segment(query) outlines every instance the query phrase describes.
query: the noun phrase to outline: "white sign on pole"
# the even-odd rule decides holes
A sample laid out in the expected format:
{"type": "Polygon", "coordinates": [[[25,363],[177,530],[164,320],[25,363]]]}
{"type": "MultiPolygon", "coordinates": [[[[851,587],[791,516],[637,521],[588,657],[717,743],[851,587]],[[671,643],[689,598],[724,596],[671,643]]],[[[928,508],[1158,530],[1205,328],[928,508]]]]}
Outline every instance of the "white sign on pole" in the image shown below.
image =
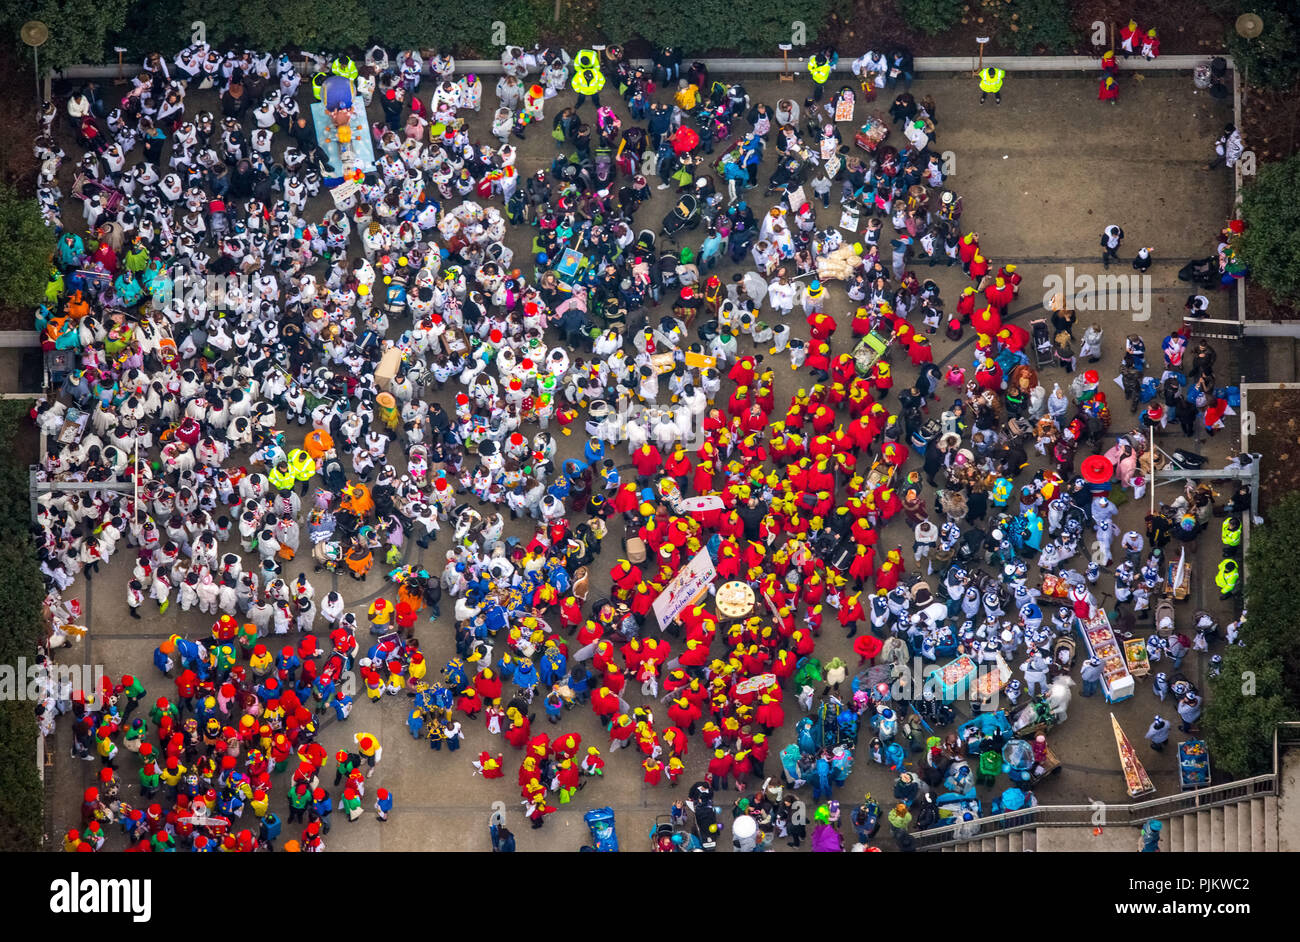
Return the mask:
{"type": "Polygon", "coordinates": [[[701,597],[716,575],[714,564],[707,550],[700,550],[655,599],[652,606],[662,631],[676,620],[682,611],[701,597]]]}
{"type": "Polygon", "coordinates": [[[347,180],[330,190],[331,195],[337,208],[343,208],[347,203],[360,189],[360,182],[356,180],[347,180]]]}

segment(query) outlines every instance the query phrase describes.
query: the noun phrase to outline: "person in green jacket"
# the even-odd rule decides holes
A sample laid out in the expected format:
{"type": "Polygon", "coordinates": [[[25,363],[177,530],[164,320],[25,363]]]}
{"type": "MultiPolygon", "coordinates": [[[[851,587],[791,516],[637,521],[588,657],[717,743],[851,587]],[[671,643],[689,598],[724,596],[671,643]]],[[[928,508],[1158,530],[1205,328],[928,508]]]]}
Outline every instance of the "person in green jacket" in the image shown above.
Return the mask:
{"type": "Polygon", "coordinates": [[[122,692],[120,696],[125,698],[126,703],[122,713],[123,724],[128,720],[137,707],[140,701],[146,694],[146,689],[137,677],[129,674],[123,676],[121,680],[122,692]]]}
{"type": "Polygon", "coordinates": [[[160,784],[160,775],[156,764],[151,760],[145,762],[139,773],[139,778],[142,797],[146,799],[152,799],[160,784]]]}
{"type": "Polygon", "coordinates": [[[312,801],[312,793],[307,783],[299,782],[289,793],[290,812],[288,823],[303,823],[306,810],[312,801]]]}
{"type": "Polygon", "coordinates": [[[150,255],[142,239],[136,236],[125,256],[124,263],[125,268],[133,273],[140,274],[144,272],[150,263],[150,255]]]}

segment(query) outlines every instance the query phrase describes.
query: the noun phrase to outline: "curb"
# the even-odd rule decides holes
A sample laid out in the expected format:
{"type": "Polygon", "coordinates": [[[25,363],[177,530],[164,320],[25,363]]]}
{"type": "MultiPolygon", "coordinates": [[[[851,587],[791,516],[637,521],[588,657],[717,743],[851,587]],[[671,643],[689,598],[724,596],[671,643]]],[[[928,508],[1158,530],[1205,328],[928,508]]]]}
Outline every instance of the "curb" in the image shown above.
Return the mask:
{"type": "MultiPolygon", "coordinates": [[[[1098,58],[1090,56],[991,56],[984,59],[985,64],[1020,72],[1048,72],[1094,70],[1098,68],[1098,58]]],[[[701,60],[711,72],[728,74],[738,72],[765,74],[777,74],[786,71],[787,63],[779,58],[706,58],[701,60]]],[[[1205,55],[1168,55],[1149,62],[1139,59],[1131,66],[1121,59],[1121,71],[1189,71],[1217,55],[1208,51],[1205,55]]],[[[944,57],[917,57],[914,61],[915,72],[975,72],[978,66],[978,56],[948,56],[944,57]]],[[[48,73],[50,78],[60,80],[118,78],[120,66],[83,64],[48,73]]],[[[495,59],[457,59],[457,70],[493,75],[504,73],[500,61],[495,59]]],[[[788,66],[791,73],[802,77],[804,57],[791,58],[788,66]]],[[[850,75],[849,63],[842,60],[833,71],[837,74],[850,75]]],[[[632,59],[632,64],[649,68],[651,61],[647,59],[632,59]]],[[[297,64],[299,71],[306,75],[308,68],[306,62],[297,64]]],[[[1231,57],[1223,55],[1230,69],[1236,70],[1231,57]]],[[[123,75],[135,65],[122,65],[123,75]]]]}

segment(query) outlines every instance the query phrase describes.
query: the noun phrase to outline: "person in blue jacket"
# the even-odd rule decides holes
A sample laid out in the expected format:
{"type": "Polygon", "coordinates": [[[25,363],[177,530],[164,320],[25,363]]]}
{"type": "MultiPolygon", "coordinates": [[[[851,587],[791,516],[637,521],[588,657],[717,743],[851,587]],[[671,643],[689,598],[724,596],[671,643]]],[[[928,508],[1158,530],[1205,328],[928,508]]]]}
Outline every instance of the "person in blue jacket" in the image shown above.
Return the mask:
{"type": "Polygon", "coordinates": [[[831,775],[831,764],[824,751],[818,755],[814,768],[813,781],[814,791],[813,800],[818,801],[832,796],[831,775]]]}
{"type": "Polygon", "coordinates": [[[337,720],[340,722],[347,720],[353,705],[353,698],[345,694],[340,694],[335,696],[332,705],[335,711],[337,720]]]}
{"type": "Polygon", "coordinates": [[[530,658],[521,658],[517,660],[514,681],[516,685],[522,688],[529,688],[535,686],[538,682],[538,674],[530,658]]]}
{"type": "Polygon", "coordinates": [[[490,830],[493,852],[500,853],[509,853],[516,852],[516,843],[513,835],[504,825],[490,824],[490,830]]]}

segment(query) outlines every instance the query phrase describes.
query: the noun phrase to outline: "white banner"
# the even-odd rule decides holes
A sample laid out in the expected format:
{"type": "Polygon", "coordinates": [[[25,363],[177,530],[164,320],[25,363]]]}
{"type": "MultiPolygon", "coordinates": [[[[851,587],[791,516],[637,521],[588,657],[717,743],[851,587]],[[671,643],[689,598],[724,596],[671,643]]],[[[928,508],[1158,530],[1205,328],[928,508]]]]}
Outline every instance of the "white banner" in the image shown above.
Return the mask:
{"type": "Polygon", "coordinates": [[[360,183],[355,180],[348,180],[329,190],[337,208],[343,208],[345,202],[356,194],[360,189],[360,183]]]}
{"type": "Polygon", "coordinates": [[[697,600],[705,591],[716,575],[714,564],[707,550],[700,550],[655,599],[652,606],[662,631],[676,620],[682,611],[697,600]]]}
{"type": "Polygon", "coordinates": [[[725,504],[720,495],[711,494],[685,498],[680,501],[679,505],[681,513],[691,513],[723,508],[725,504]]]}

